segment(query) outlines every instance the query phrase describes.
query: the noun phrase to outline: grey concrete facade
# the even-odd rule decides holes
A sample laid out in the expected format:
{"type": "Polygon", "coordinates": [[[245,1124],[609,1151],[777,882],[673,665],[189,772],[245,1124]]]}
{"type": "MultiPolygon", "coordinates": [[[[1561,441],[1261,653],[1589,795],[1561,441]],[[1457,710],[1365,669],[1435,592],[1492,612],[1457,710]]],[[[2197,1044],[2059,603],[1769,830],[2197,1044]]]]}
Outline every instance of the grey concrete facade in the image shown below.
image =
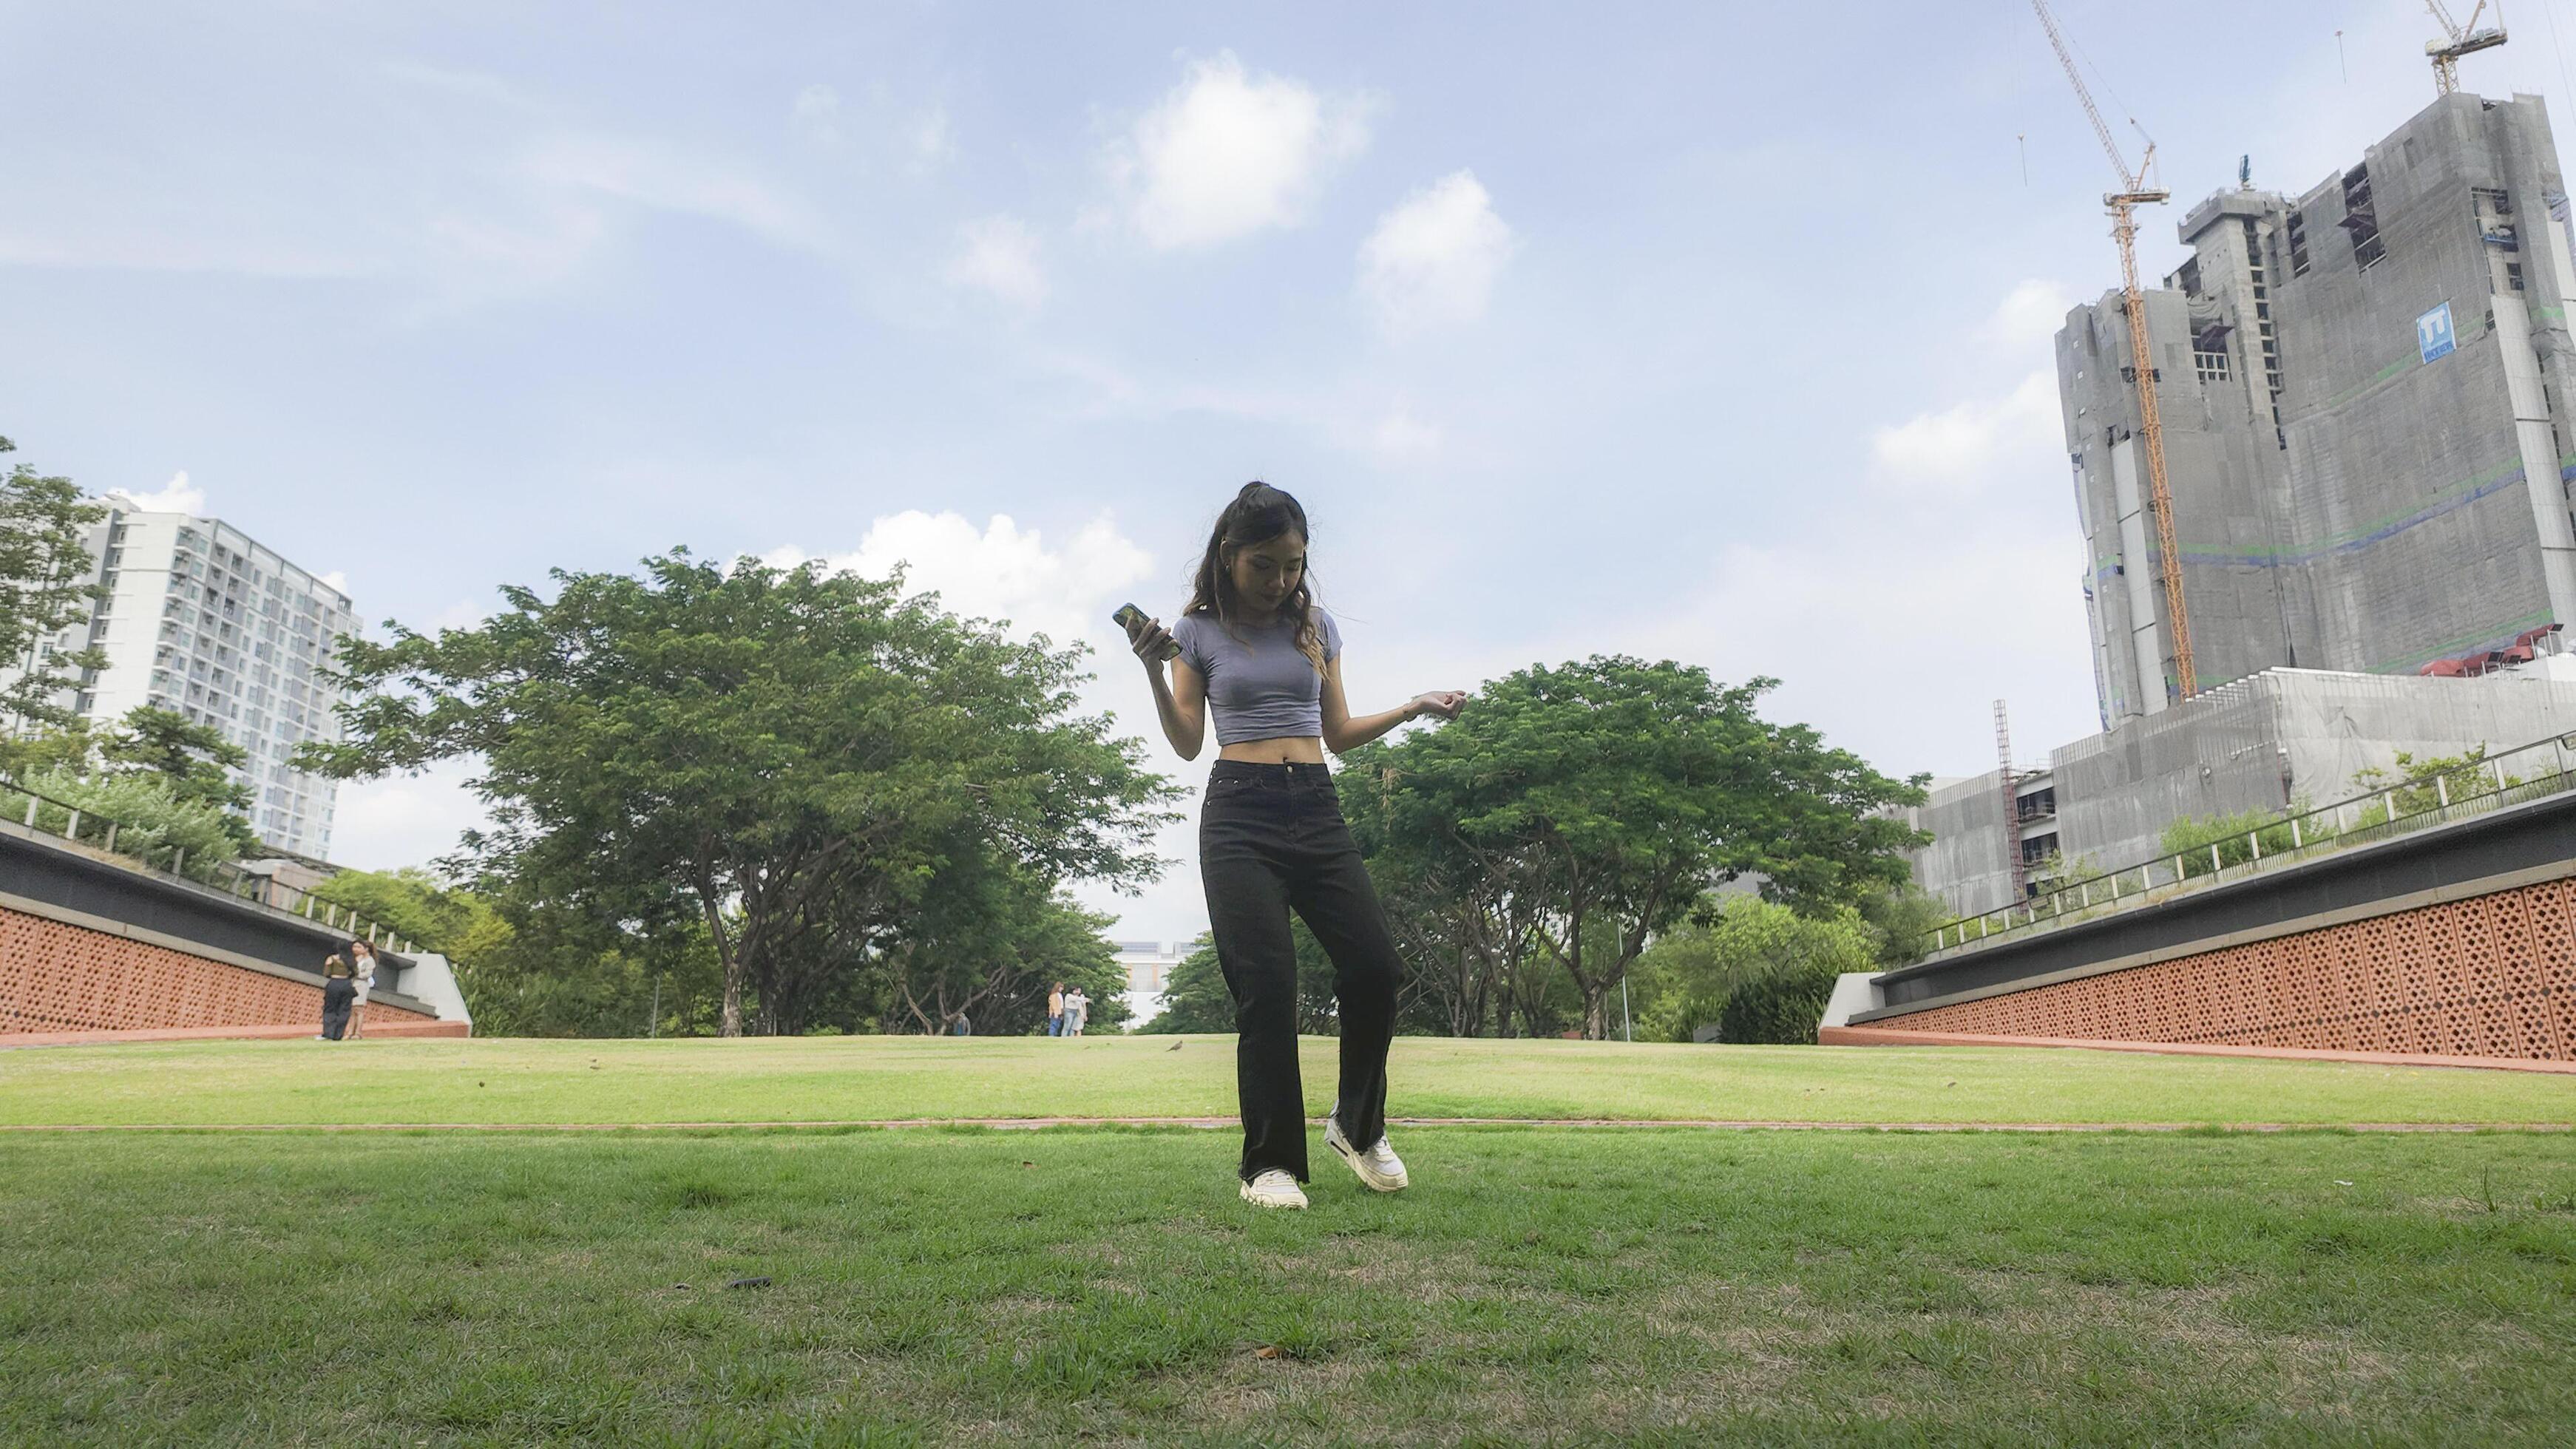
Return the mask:
{"type": "Polygon", "coordinates": [[[2249,876],[2140,910],[2117,912],[2052,929],[1969,943],[1871,980],[1871,1000],[1843,997],[1848,1024],[1901,1025],[1904,1013],[2158,962],[2576,874],[2576,795],[2559,794],[2249,876]]]}
{"type": "MultiPolygon", "coordinates": [[[[2531,629],[2576,622],[2576,529],[2566,480],[2576,473],[2576,352],[2565,314],[2576,280],[2564,187],[2541,100],[2443,96],[2345,170],[2292,197],[2250,190],[2219,192],[2188,212],[2179,230],[2193,257],[2144,298],[2198,685],[2204,690],[2279,666],[2398,675],[2507,646],[2531,629]]],[[[2088,560],[2084,580],[2104,727],[2161,713],[2180,699],[2134,395],[2126,316],[2116,292],[2072,311],[2056,341],[2062,412],[2088,560]]]]}
{"type": "MultiPolygon", "coordinates": [[[[2050,857],[2099,869],[2117,869],[2159,855],[2162,832],[2176,820],[2321,805],[2361,792],[2353,777],[2368,768],[2389,769],[2402,751],[2417,759],[2456,755],[2477,746],[2503,750],[2576,729],[2576,662],[2561,656],[2474,679],[2273,669],[2056,750],[2045,770],[2023,771],[2016,780],[2016,845],[2035,866],[2050,857]]],[[[1962,916],[1997,909],[2012,899],[2005,845],[2000,771],[1935,787],[1925,805],[1906,811],[1910,823],[1936,837],[1912,858],[1917,882],[1962,916]]]]}

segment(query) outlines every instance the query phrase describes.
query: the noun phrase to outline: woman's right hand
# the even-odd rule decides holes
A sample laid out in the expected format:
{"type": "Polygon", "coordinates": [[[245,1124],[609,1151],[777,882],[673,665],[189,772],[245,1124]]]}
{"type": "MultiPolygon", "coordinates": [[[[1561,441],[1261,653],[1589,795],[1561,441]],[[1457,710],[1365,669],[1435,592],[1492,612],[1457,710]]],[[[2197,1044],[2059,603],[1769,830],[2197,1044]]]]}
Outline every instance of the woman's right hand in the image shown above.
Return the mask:
{"type": "Polygon", "coordinates": [[[1172,642],[1172,636],[1157,619],[1141,618],[1127,627],[1131,648],[1150,673],[1158,673],[1172,642]]]}

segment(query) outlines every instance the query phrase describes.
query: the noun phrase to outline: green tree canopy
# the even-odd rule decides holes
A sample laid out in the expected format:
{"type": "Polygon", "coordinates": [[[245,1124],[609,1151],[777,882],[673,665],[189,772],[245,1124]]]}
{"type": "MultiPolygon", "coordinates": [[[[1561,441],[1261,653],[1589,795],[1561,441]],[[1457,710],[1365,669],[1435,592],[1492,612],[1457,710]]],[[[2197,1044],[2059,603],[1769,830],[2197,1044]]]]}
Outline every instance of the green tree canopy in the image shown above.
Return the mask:
{"type": "Polygon", "coordinates": [[[248,750],[227,740],[215,726],[195,722],[175,711],[148,705],[133,708],[98,745],[109,773],[155,773],[168,779],[179,797],[200,800],[230,811],[247,812],[252,802],[251,788],[228,773],[247,763],[248,750]]]}
{"type": "Polygon", "coordinates": [[[226,739],[214,725],[198,723],[175,711],[147,705],[134,708],[96,743],[105,775],[140,775],[167,781],[174,798],[201,803],[220,813],[237,846],[247,855],[261,843],[246,817],[254,799],[249,785],[231,775],[249,759],[247,749],[226,739]]]}
{"type": "MultiPolygon", "coordinates": [[[[107,668],[105,653],[89,645],[64,651],[48,641],[50,635],[87,618],[98,591],[89,581],[95,565],[84,544],[86,530],[107,515],[105,506],[84,501],[70,478],[44,475],[21,463],[0,476],[0,664],[25,672],[0,689],[0,735],[16,735],[33,726],[67,726],[78,717],[54,697],[79,685],[79,671],[107,668]]],[[[15,451],[15,444],[0,436],[0,453],[15,451]]]]}
{"type": "Polygon", "coordinates": [[[1755,707],[1776,680],[1721,686],[1699,668],[1598,655],[1558,667],[1532,666],[1485,687],[1455,723],[1350,755],[1355,830],[1364,846],[1457,904],[1445,929],[1452,940],[1504,957],[1537,950],[1580,991],[1587,1035],[1605,1035],[1608,997],[1655,934],[1681,922],[1710,887],[1738,877],[1758,878],[1764,899],[1821,912],[1902,883],[1910,874],[1902,851],[1924,839],[1884,809],[1922,800],[1921,783],[1890,780],[1850,753],[1827,747],[1813,729],[1762,720],[1755,707]]]}
{"type": "MultiPolygon", "coordinates": [[[[746,987],[788,1012],[818,997],[812,980],[870,959],[936,903],[952,872],[962,892],[995,868],[1043,882],[1086,877],[1131,886],[1160,868],[1146,846],[1177,791],[1141,767],[1141,747],[1076,709],[1081,655],[951,616],[930,597],[903,598],[899,580],[872,580],[810,564],[783,571],[746,558],[722,568],[677,551],[645,561],[643,576],[557,572],[554,598],[517,585],[502,590],[508,608],[478,628],[427,636],[397,627],[389,644],[348,640],[342,670],[358,696],[342,707],[347,739],[304,747],[298,763],[341,779],[412,769],[455,756],[482,762],[474,787],[491,805],[492,829],[467,835],[461,862],[523,895],[647,933],[687,918],[702,924],[723,972],[722,1033],[742,1032],[746,987]]],[[[768,1028],[792,1031],[795,1023],[771,1012],[768,1028]]]]}

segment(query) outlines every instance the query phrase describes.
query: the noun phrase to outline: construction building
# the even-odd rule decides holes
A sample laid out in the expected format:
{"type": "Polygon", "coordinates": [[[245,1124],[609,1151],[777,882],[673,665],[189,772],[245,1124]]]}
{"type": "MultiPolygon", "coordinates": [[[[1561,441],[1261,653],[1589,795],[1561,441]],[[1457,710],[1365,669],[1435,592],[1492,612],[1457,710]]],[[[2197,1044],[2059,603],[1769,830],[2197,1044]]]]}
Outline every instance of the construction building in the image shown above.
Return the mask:
{"type": "Polygon", "coordinates": [[[342,636],[356,633],[360,624],[346,595],[219,520],[136,508],[121,493],[101,499],[110,512],[86,534],[92,582],[103,590],[90,615],[47,642],[64,653],[95,645],[107,655],[109,668],[85,672],[59,702],[100,727],[111,726],[137,706],[154,705],[215,728],[249,755],[235,776],[251,788],[250,823],[264,842],[293,854],[324,859],[330,842],[335,782],[291,767],[287,761],[298,743],[339,739],[339,689],[325,677],[342,636]]]}
{"type": "MultiPolygon", "coordinates": [[[[2215,194],[2186,213],[2179,230],[2193,256],[2143,298],[2195,678],[2202,690],[2278,667],[2385,674],[2477,672],[2498,656],[2530,657],[2535,631],[2576,620],[2576,532],[2566,480],[2576,473],[2576,350],[2566,318],[2576,283],[2566,192],[2541,99],[2488,100],[2456,93],[2442,96],[2353,164],[2293,197],[2244,187],[2215,194]]],[[[2117,293],[2072,310],[2056,342],[2063,420],[2088,560],[2084,584],[2104,728],[2171,709],[2182,697],[2140,444],[2140,411],[2126,312],[2117,293]]]]}
{"type": "Polygon", "coordinates": [[[2000,908],[2070,864],[2110,870],[2155,856],[2172,822],[2327,803],[2357,792],[2356,773],[2478,748],[2506,749],[2576,728],[2576,664],[2560,626],[2576,622],[2576,526],[2568,484],[2576,466],[2576,348],[2566,317],[2576,282],[2567,197],[2542,100],[2492,101],[2454,92],[2440,97],[2348,168],[2291,197],[2240,184],[2192,207],[2178,229],[2192,256],[2141,297],[2196,691],[2186,699],[2166,597],[2128,313],[2120,291],[2072,310],[2056,342],[2064,430],[2088,561],[2084,580],[2103,733],[2053,751],[2048,763],[1938,783],[1910,820],[1936,838],[1913,857],[1918,881],[1964,915],[2000,908]]]}
{"type": "Polygon", "coordinates": [[[2003,767],[1971,778],[1936,780],[1925,805],[1903,812],[1910,824],[1935,838],[1912,856],[1916,880],[1962,917],[1998,909],[2014,900],[2017,877],[2025,890],[2047,886],[2070,865],[2091,872],[2120,869],[2159,856],[2164,832],[2174,821],[2322,806],[2366,791],[2354,778],[2367,770],[2394,771],[2401,751],[2416,761],[2457,756],[2479,747],[2504,750],[2576,729],[2576,655],[2555,653],[2471,678],[2399,676],[2275,669],[2210,690],[2151,719],[2134,720],[2052,751],[2046,765],[2012,770],[2008,799],[2003,767]]]}

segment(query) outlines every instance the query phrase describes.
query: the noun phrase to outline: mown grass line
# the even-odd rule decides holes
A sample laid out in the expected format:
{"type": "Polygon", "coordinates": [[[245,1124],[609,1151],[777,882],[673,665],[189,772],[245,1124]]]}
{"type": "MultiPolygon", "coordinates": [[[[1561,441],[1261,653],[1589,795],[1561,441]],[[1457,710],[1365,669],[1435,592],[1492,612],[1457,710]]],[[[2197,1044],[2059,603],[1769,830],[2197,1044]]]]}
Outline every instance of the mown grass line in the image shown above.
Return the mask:
{"type": "Polygon", "coordinates": [[[0,1439],[12,1442],[953,1442],[1113,1437],[1182,1442],[1872,1441],[2565,1443],[2576,1409],[2576,1143],[2549,1135],[1713,1133],[1445,1127],[1404,1138],[1418,1186],[1377,1197],[1322,1160],[1310,1212],[1262,1215],[1234,1201],[1226,1134],[1143,1128],[493,1135],[171,1134],[0,1138],[0,1439]]]}
{"type": "MultiPolygon", "coordinates": [[[[577,1123],[1095,1117],[1231,1117],[1236,1107],[1231,1038],[1097,1038],[1079,1040],[880,1038],[635,1041],[423,1040],[370,1042],[191,1042],[0,1051],[0,1124],[577,1123]]],[[[1405,1038],[1393,1050],[1390,1111],[1412,1117],[1899,1123],[2576,1123],[2576,1077],[2346,1063],[2163,1056],[2059,1049],[1714,1047],[1405,1038]]],[[[1318,1037],[1303,1044],[1310,1111],[1329,1107],[1335,1043],[1318,1037]]]]}

